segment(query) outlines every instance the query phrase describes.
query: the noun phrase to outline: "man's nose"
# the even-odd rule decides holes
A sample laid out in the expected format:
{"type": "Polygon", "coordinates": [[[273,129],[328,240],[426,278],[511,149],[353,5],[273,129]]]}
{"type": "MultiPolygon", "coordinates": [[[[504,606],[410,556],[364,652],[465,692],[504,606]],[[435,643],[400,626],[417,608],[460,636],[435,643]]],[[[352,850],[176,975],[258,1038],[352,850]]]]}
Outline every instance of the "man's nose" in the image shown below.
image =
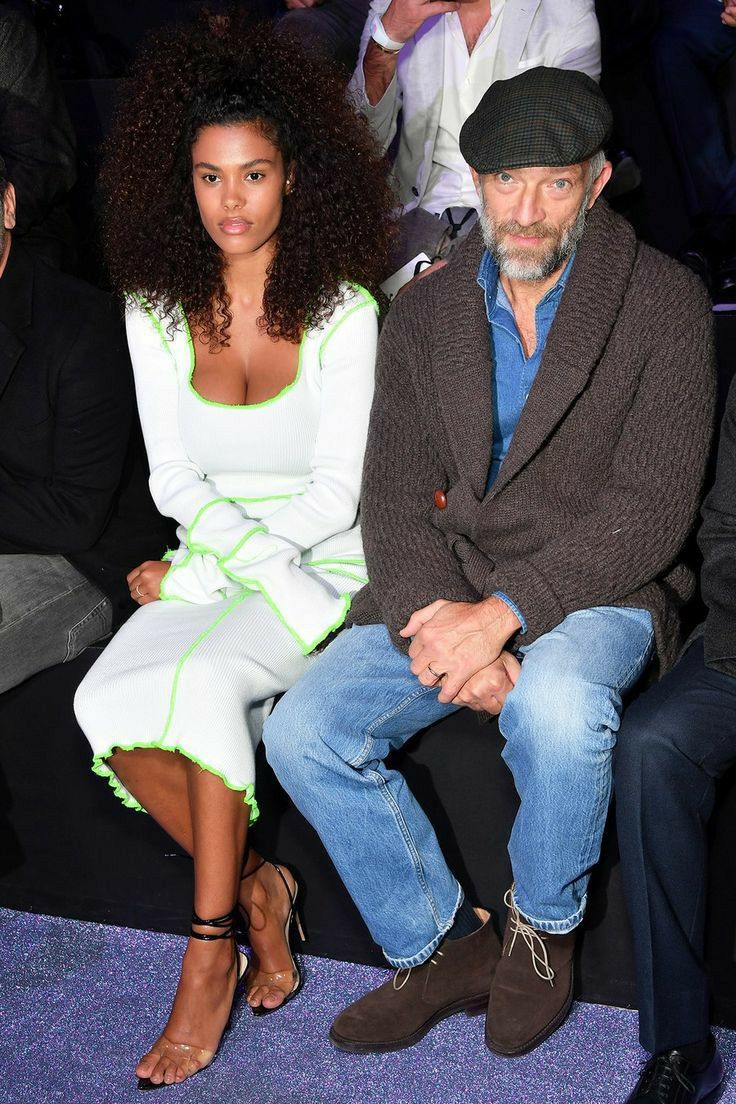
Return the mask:
{"type": "Polygon", "coordinates": [[[540,203],[535,189],[530,189],[524,191],[518,200],[513,214],[515,219],[521,226],[528,227],[544,221],[545,217],[545,213],[543,208],[540,203]]]}

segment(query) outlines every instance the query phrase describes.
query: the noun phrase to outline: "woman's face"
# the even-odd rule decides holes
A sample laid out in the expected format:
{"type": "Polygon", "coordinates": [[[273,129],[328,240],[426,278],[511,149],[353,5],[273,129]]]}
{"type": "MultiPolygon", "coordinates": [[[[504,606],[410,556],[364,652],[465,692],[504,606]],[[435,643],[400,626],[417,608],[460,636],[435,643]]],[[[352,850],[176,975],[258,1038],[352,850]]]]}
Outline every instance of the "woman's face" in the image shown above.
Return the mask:
{"type": "Polygon", "coordinates": [[[256,252],[272,239],[280,223],[284,196],[291,188],[280,150],[251,123],[207,126],[199,132],[192,146],[192,159],[194,191],[202,222],[208,234],[223,253],[232,256],[256,252]]]}

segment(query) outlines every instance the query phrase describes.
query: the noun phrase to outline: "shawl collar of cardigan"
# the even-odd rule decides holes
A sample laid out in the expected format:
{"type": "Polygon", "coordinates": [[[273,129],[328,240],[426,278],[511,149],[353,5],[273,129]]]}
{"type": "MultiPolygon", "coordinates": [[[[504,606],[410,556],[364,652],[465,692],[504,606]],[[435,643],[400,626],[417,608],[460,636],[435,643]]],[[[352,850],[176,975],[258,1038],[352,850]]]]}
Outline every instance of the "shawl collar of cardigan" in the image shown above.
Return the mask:
{"type": "MultiPolygon", "coordinates": [[[[497,478],[488,496],[489,500],[499,493],[542,447],[582,389],[600,359],[621,308],[636,257],[637,243],[632,227],[599,199],[590,212],[572,269],[545,346],[540,367],[497,478]],[[567,336],[579,332],[580,318],[586,319],[585,353],[580,357],[581,342],[574,342],[574,357],[567,336]],[[610,248],[615,237],[616,249],[610,248]]],[[[466,475],[478,500],[484,498],[492,445],[492,350],[483,294],[476,281],[484,245],[477,227],[451,260],[443,286],[442,305],[447,318],[469,317],[463,340],[458,340],[457,328],[450,324],[437,333],[433,373],[457,467],[466,475]]]]}

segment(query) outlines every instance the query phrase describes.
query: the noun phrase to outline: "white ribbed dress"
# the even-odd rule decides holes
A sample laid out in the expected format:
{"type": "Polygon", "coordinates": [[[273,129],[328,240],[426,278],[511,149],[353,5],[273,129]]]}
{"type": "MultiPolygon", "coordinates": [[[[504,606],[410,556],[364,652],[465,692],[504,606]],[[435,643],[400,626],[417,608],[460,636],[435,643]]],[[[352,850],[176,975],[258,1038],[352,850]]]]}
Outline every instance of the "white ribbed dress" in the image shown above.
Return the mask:
{"type": "Polygon", "coordinates": [[[202,399],[193,388],[194,348],[183,313],[171,335],[166,320],[141,305],[131,305],[125,315],[140,416],[151,471],[150,488],[160,513],[177,519],[179,544],[162,585],[161,600],[139,608],[111,641],[79,687],[75,701],[76,716],[94,751],[93,771],[107,779],[128,807],[141,808],[106,762],[113,749],[153,747],[180,752],[243,792],[255,820],[254,751],[275,695],[287,689],[309,665],[309,653],[345,619],[352,594],[367,581],[357,514],[362,466],[372,394],[377,331],[376,303],[363,288],[345,287],[344,299],[326,323],[304,332],[296,378],[275,397],[260,404],[233,406],[202,399]]]}

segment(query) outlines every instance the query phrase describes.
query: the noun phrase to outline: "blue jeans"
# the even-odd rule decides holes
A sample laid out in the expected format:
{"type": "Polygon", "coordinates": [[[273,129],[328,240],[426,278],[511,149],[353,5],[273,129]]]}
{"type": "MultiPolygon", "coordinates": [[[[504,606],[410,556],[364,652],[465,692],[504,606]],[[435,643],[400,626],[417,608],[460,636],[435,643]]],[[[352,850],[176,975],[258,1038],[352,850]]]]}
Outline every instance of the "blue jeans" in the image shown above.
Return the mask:
{"type": "MultiPolygon", "coordinates": [[[[417,966],[429,957],[451,925],[464,893],[448,868],[432,826],[399,772],[389,769],[383,760],[420,730],[458,709],[439,702],[437,688],[422,686],[410,670],[410,659],[393,645],[384,626],[355,626],[341,633],[281,701],[263,728],[267,757],[285,789],[320,836],[374,938],[393,967],[417,966]]],[[[563,934],[582,920],[589,872],[598,857],[611,789],[611,759],[624,693],[635,684],[651,653],[653,633],[650,615],[644,610],[604,607],[571,613],[557,628],[522,649],[522,672],[499,717],[506,744],[504,758],[512,773],[522,802],[509,842],[518,908],[539,929],[563,934]]]]}

